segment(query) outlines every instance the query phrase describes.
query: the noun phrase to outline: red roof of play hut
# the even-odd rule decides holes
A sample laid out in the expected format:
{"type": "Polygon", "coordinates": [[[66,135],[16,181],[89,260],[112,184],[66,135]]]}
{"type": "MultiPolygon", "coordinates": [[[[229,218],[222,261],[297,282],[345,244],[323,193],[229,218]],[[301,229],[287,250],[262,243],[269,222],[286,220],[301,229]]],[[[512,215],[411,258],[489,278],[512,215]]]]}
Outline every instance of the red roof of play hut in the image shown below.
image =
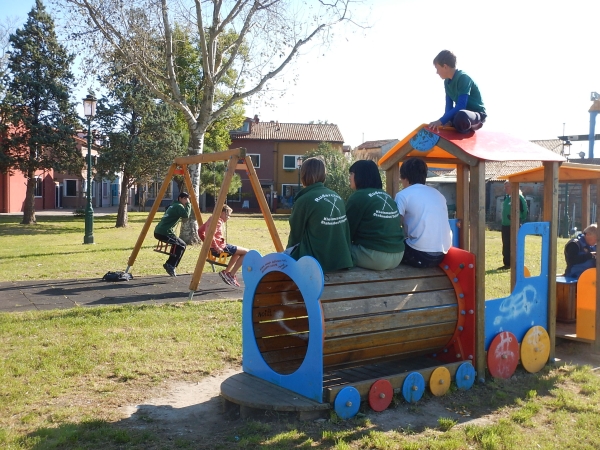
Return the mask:
{"type": "Polygon", "coordinates": [[[533,143],[502,133],[482,129],[476,132],[471,132],[464,134],[458,133],[452,128],[443,128],[436,133],[423,124],[410,133],[385,154],[379,161],[379,165],[385,169],[405,158],[413,156],[424,158],[431,162],[438,160],[442,164],[452,164],[457,159],[473,166],[478,160],[501,161],[553,161],[560,162],[567,161],[564,157],[533,143]]]}

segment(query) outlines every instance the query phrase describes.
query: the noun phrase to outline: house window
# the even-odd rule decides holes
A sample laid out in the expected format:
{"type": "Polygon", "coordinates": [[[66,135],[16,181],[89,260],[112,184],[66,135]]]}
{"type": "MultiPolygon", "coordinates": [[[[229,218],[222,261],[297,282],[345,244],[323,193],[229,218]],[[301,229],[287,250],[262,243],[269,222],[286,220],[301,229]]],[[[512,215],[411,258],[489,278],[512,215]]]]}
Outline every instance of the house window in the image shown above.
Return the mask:
{"type": "Polygon", "coordinates": [[[241,186],[235,194],[228,194],[227,197],[227,201],[230,202],[241,202],[242,198],[241,191],[241,186]]]}
{"type": "Polygon", "coordinates": [[[108,198],[109,194],[109,183],[107,182],[102,182],[102,197],[104,198],[108,198]]]}
{"type": "Polygon", "coordinates": [[[288,170],[293,170],[298,168],[297,164],[298,162],[298,158],[302,158],[304,156],[300,155],[284,155],[283,158],[283,169],[288,170]]]}
{"type": "MultiPolygon", "coordinates": [[[[155,182],[148,184],[148,199],[156,199],[162,185],[162,183],[155,182]]],[[[169,182],[166,191],[164,195],[163,200],[169,200],[173,199],[172,182],[169,182]]]]}
{"type": "Polygon", "coordinates": [[[77,180],[64,180],[64,187],[65,197],[76,197],[77,195],[77,180]]]}
{"type": "Polygon", "coordinates": [[[35,194],[34,193],[35,197],[42,197],[43,195],[43,181],[41,177],[36,177],[35,180],[35,186],[34,190],[35,194]]]}
{"type": "Polygon", "coordinates": [[[255,169],[256,168],[260,168],[260,154],[247,154],[250,158],[255,169]]]}

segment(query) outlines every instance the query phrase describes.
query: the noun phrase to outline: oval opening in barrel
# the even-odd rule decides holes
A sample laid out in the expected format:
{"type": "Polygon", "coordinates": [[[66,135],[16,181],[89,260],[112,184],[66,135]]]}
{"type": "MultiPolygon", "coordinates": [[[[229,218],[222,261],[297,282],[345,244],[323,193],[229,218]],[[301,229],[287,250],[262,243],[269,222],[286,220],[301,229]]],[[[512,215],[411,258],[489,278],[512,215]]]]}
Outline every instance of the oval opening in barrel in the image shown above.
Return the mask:
{"type": "Polygon", "coordinates": [[[262,356],[271,369],[280,374],[286,375],[295,372],[301,365],[306,355],[309,336],[309,326],[307,309],[301,293],[298,287],[290,277],[282,272],[274,271],[266,274],[260,281],[257,286],[253,301],[253,327],[255,339],[262,356]]]}

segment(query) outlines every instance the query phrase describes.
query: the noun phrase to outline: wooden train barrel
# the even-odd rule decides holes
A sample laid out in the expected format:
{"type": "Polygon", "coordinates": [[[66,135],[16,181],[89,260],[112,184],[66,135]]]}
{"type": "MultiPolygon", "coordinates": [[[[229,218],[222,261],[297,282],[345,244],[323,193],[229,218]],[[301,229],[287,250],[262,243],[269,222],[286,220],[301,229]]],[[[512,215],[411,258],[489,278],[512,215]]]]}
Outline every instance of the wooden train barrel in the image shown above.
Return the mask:
{"type": "Polygon", "coordinates": [[[252,322],[254,337],[263,359],[275,373],[290,374],[298,369],[306,356],[309,339],[322,339],[323,353],[323,371],[329,371],[433,353],[445,347],[456,336],[460,314],[457,293],[451,279],[441,268],[418,269],[402,265],[393,270],[375,271],[358,268],[324,274],[325,283],[320,300],[324,324],[322,335],[311,335],[306,304],[298,287],[288,275],[279,271],[267,272],[258,283],[252,301],[252,322]]]}

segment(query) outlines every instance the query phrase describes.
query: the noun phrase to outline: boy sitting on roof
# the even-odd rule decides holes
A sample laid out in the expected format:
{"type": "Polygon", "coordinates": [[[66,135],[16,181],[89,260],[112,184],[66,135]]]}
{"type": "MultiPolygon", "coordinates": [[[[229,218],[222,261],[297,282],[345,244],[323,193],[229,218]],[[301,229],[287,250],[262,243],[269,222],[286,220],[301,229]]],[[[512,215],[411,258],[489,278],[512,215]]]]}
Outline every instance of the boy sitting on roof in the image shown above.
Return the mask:
{"type": "Polygon", "coordinates": [[[440,126],[452,126],[460,133],[466,133],[472,130],[474,131],[481,128],[487,117],[485,109],[478,86],[466,73],[456,69],[456,57],[450,50],[442,50],[435,58],[433,62],[438,75],[444,80],[444,85],[446,96],[445,113],[440,119],[429,124],[430,128],[437,132],[440,126]]]}

